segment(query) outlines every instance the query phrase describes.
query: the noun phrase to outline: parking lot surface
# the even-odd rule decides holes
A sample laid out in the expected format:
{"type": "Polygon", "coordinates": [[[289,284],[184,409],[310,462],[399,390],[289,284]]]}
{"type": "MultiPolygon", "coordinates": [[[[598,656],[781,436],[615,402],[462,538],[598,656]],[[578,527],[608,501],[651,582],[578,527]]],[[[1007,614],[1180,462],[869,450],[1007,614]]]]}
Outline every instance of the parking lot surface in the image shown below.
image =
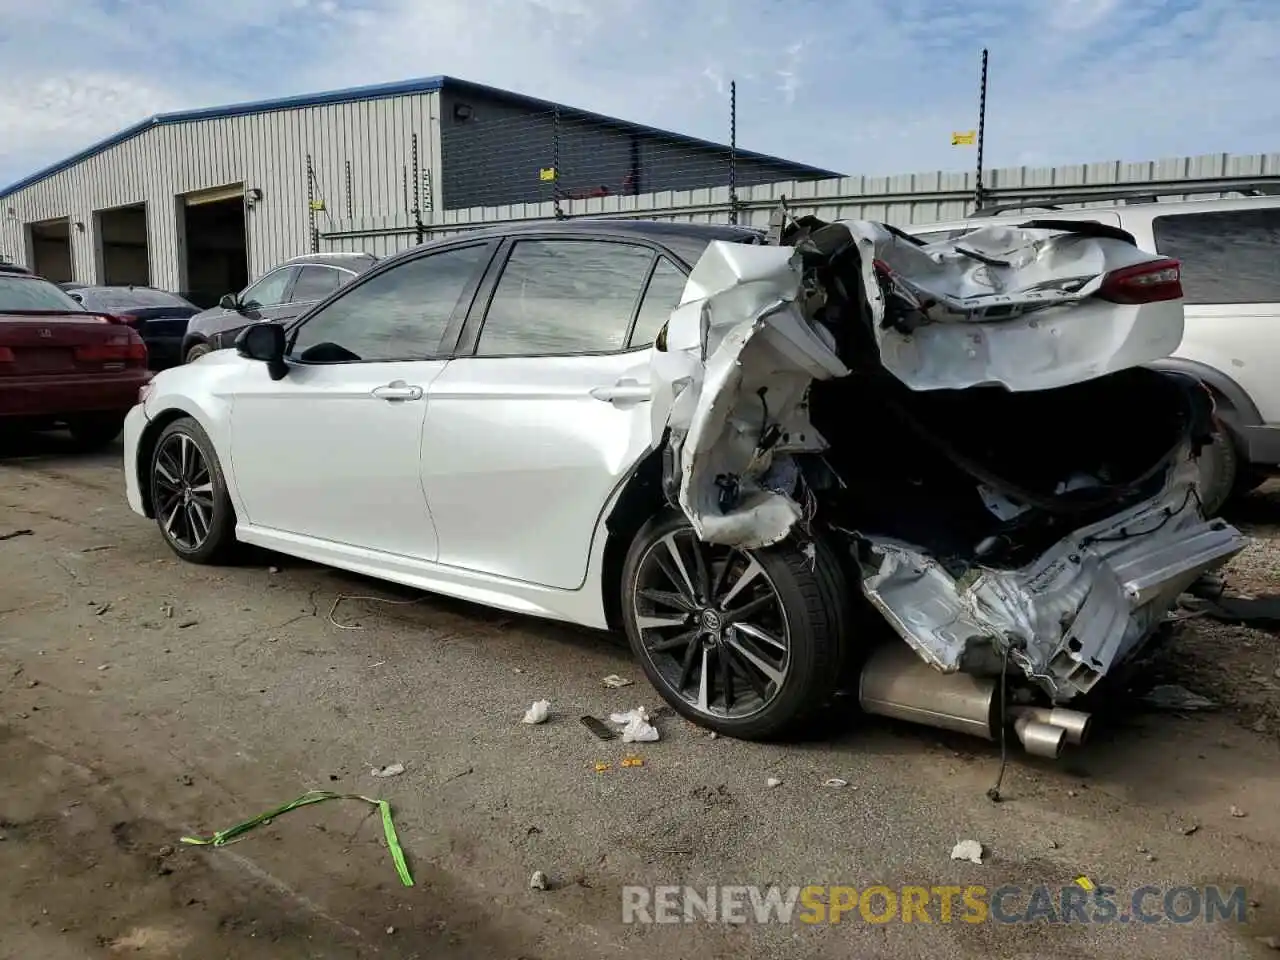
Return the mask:
{"type": "MultiPolygon", "coordinates": [[[[712,737],[663,710],[619,639],[427,596],[273,555],[254,553],[234,568],[183,565],[124,503],[119,448],[83,458],[52,436],[0,453],[0,538],[0,561],[0,903],[0,957],[391,958],[978,957],[1275,957],[1265,938],[1280,937],[1280,646],[1276,632],[1194,618],[1183,622],[1149,674],[1214,699],[1220,710],[1146,713],[1120,694],[1090,742],[1055,763],[1026,757],[1012,744],[998,804],[986,797],[999,769],[999,746],[888,722],[852,719],[805,744],[759,745],[712,737]],[[938,886],[1065,886],[1082,878],[1127,893],[1145,885],[1247,888],[1247,922],[971,923],[939,916],[871,923],[852,910],[838,923],[622,923],[623,885],[938,886]],[[389,799],[417,885],[399,885],[375,811],[357,802],[328,802],[294,811],[222,848],[182,846],[178,838],[225,828],[315,788],[389,799]],[[657,715],[660,743],[599,742],[577,719],[643,706],[657,715]],[[950,860],[953,845],[966,838],[983,844],[982,864],[950,860]],[[522,725],[523,710],[543,696],[552,702],[547,724],[522,725]],[[370,770],[398,762],[405,773],[380,780],[370,770]],[[612,673],[637,681],[619,690],[601,684],[612,673]],[[551,889],[529,889],[533,870],[545,871],[551,889]]],[[[1259,540],[1228,571],[1234,590],[1274,594],[1280,581],[1280,486],[1273,484],[1238,506],[1236,521],[1259,540]]]]}

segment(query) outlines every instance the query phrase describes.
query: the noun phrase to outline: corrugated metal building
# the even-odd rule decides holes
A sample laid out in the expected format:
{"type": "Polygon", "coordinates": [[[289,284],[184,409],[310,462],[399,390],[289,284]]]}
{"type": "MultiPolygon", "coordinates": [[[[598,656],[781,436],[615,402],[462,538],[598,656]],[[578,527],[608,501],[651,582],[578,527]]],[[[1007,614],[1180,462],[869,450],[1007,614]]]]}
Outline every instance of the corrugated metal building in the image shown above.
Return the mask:
{"type": "Polygon", "coordinates": [[[417,209],[428,223],[444,209],[725,186],[731,174],[739,185],[836,176],[833,172],[745,151],[733,153],[723,146],[444,76],[152,117],[0,191],[0,256],[28,266],[52,279],[112,283],[139,283],[188,292],[204,302],[240,287],[276,263],[311,249],[317,233],[338,219],[392,216],[417,209]]]}

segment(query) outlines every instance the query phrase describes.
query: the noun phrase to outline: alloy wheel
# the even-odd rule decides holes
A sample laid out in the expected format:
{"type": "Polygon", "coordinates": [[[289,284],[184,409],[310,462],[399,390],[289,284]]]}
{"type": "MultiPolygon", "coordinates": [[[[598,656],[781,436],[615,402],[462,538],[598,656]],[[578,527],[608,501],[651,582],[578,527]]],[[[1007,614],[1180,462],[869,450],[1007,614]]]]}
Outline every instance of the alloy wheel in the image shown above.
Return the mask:
{"type": "Polygon", "coordinates": [[[154,475],[156,510],[166,536],[183,551],[199,550],[208,539],[213,529],[215,505],[213,479],[208,463],[195,441],[185,433],[173,433],[165,438],[157,451],[154,463],[154,475]]]}
{"type": "Polygon", "coordinates": [[[632,604],[643,653],[670,689],[700,714],[723,719],[743,719],[764,710],[780,693],[790,668],[790,628],[779,592],[761,564],[749,552],[700,542],[690,526],[664,535],[648,547],[639,561],[632,604]]]}

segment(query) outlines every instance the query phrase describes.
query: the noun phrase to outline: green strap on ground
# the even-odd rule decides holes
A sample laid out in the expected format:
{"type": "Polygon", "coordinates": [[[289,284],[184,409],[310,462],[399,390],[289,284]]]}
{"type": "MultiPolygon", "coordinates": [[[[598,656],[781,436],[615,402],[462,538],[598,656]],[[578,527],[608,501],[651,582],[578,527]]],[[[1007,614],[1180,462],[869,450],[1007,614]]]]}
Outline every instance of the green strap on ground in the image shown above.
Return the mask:
{"type": "Polygon", "coordinates": [[[386,842],[402,884],[407,887],[414,886],[393,821],[389,802],[352,794],[340,794],[329,791],[314,790],[306,793],[291,802],[252,818],[208,837],[181,837],[181,843],[191,845],[205,845],[220,846],[231,842],[240,835],[269,822],[276,817],[304,806],[330,800],[357,800],[376,806],[380,811],[386,842]]]}

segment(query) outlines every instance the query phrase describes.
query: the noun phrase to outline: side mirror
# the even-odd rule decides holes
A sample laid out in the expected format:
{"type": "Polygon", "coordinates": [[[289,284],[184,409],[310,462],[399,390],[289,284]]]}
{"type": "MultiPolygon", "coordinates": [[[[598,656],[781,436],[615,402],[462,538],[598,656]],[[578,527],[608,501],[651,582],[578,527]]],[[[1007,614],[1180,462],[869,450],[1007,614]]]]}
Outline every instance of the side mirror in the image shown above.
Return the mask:
{"type": "Polygon", "coordinates": [[[275,322],[265,322],[251,325],[242,330],[236,338],[234,344],[236,351],[242,357],[267,363],[269,374],[273,380],[280,380],[288,373],[288,367],[284,360],[285,344],[285,329],[275,322]]]}
{"type": "Polygon", "coordinates": [[[240,303],[236,294],[232,293],[228,293],[221,297],[218,304],[223,309],[235,311],[239,311],[240,307],[240,303]]]}
{"type": "Polygon", "coordinates": [[[83,303],[83,296],[78,293],[69,293],[69,296],[78,303],[83,303]]]}

